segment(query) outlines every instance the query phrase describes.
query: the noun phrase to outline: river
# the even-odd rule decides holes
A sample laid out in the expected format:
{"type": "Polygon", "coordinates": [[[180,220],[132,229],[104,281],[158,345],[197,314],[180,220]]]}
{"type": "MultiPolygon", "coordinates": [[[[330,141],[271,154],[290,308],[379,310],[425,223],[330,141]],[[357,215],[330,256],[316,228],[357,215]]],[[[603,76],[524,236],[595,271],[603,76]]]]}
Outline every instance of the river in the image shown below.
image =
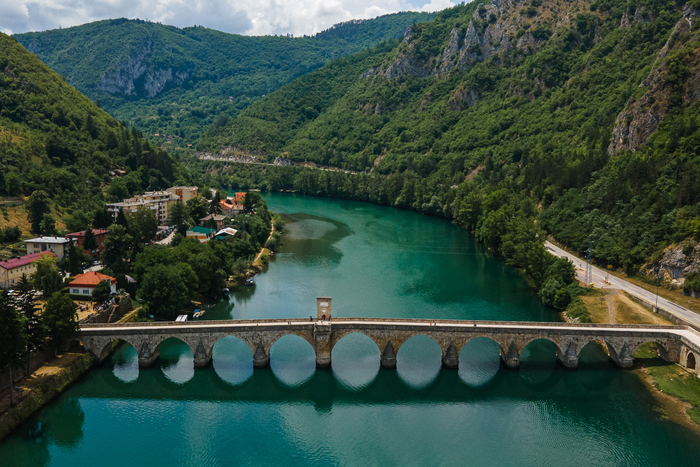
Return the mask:
{"type": "MultiPolygon", "coordinates": [[[[162,343],[160,365],[139,371],[134,348],[122,345],[108,363],[91,372],[0,444],[0,466],[98,466],[341,465],[619,466],[698,465],[700,458],[700,439],[696,433],[669,420],[635,373],[615,368],[595,343],[584,348],[576,372],[558,366],[553,344],[538,340],[523,351],[519,372],[499,367],[498,345],[486,339],[473,340],[461,351],[459,371],[440,370],[440,346],[422,335],[407,341],[397,354],[397,370],[379,369],[379,348],[368,338],[354,333],[339,342],[333,352],[332,370],[315,370],[313,348],[298,336],[284,336],[271,349],[271,368],[254,371],[249,347],[234,338],[223,339],[215,345],[212,366],[194,371],[191,350],[174,338],[162,343]]],[[[315,312],[316,296],[332,296],[334,316],[555,321],[559,316],[540,304],[520,273],[492,256],[458,227],[420,214],[367,204],[270,193],[264,197],[272,209],[287,216],[281,248],[251,287],[242,287],[207,310],[206,319],[237,319],[307,317],[315,312]]]]}

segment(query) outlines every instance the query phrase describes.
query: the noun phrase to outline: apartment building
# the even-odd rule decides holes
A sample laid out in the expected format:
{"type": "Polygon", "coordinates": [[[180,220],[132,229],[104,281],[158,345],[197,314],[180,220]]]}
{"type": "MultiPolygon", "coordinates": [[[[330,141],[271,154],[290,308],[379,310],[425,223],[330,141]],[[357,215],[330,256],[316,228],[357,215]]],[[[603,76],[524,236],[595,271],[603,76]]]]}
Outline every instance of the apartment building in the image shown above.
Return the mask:
{"type": "Polygon", "coordinates": [[[122,201],[118,203],[113,203],[107,204],[108,211],[116,218],[120,209],[125,213],[134,213],[141,207],[147,208],[152,210],[160,225],[166,225],[170,209],[174,203],[180,200],[178,196],[168,191],[152,191],[122,201]]]}

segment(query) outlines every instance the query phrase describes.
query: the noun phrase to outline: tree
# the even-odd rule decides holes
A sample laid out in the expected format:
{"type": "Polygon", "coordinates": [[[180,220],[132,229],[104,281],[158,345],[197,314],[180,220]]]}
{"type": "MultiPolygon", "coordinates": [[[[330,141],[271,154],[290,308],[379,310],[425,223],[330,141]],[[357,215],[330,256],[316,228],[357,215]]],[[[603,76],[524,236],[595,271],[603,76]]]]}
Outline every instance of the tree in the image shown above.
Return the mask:
{"type": "Polygon", "coordinates": [[[135,239],[146,243],[152,241],[156,236],[158,228],[158,221],[152,210],[141,206],[138,210],[129,217],[129,232],[135,239]]]}
{"type": "Polygon", "coordinates": [[[46,192],[42,190],[36,190],[28,198],[26,203],[27,209],[27,218],[32,226],[32,232],[39,235],[41,232],[41,223],[44,218],[44,214],[48,214],[50,211],[49,203],[49,198],[46,192]]]}
{"type": "Polygon", "coordinates": [[[113,217],[111,213],[107,209],[106,205],[104,205],[94,213],[94,219],[93,217],[92,227],[100,229],[107,229],[113,222],[113,217]]]}
{"type": "Polygon", "coordinates": [[[128,222],[126,217],[123,211],[124,210],[120,208],[117,215],[115,223],[124,227],[128,227],[128,222]]]}
{"type": "Polygon", "coordinates": [[[30,375],[30,358],[32,352],[43,350],[46,339],[46,332],[41,321],[41,317],[39,313],[39,308],[36,304],[36,300],[33,288],[28,277],[23,274],[18,283],[16,289],[19,293],[17,300],[17,307],[24,317],[25,321],[26,351],[26,374],[30,375]]]}
{"type": "Polygon", "coordinates": [[[71,240],[68,248],[67,257],[67,263],[68,261],[67,269],[70,274],[74,276],[82,272],[82,265],[81,258],[78,252],[79,250],[71,240]]]}
{"type": "Polygon", "coordinates": [[[14,196],[20,194],[21,184],[21,177],[15,172],[11,172],[5,176],[5,187],[6,193],[10,196],[14,196]]]}
{"type": "Polygon", "coordinates": [[[187,230],[187,225],[186,223],[188,215],[186,206],[180,201],[176,201],[170,210],[170,216],[168,220],[169,225],[174,225],[176,229],[181,235],[185,235],[187,230]]]}
{"type": "Polygon", "coordinates": [[[44,215],[40,224],[40,228],[41,234],[48,236],[53,236],[56,232],[56,222],[54,218],[50,213],[44,214],[44,215]]]}
{"type": "Polygon", "coordinates": [[[110,295],[111,291],[110,283],[106,280],[102,280],[97,284],[93,290],[92,295],[92,299],[97,303],[102,303],[108,300],[110,295]]]}
{"type": "Polygon", "coordinates": [[[70,232],[76,232],[81,231],[86,229],[90,223],[90,213],[82,210],[74,210],[71,216],[65,221],[66,229],[70,232]]]}
{"type": "Polygon", "coordinates": [[[89,227],[86,228],[82,246],[85,251],[91,252],[98,249],[98,245],[94,234],[91,228],[89,227]]]}
{"type": "Polygon", "coordinates": [[[243,203],[244,212],[251,213],[254,211],[255,207],[258,203],[262,201],[262,198],[260,194],[256,192],[246,192],[243,203]]]}
{"type": "Polygon", "coordinates": [[[112,270],[115,274],[128,272],[128,266],[123,260],[128,252],[128,248],[132,243],[132,238],[127,232],[124,226],[118,224],[114,224],[109,227],[107,235],[103,245],[102,259],[104,265],[112,270]]]}
{"type": "Polygon", "coordinates": [[[208,187],[204,187],[201,192],[201,195],[203,198],[210,199],[212,198],[212,192],[210,188],[208,187]]]}
{"type": "Polygon", "coordinates": [[[186,205],[190,216],[193,220],[197,221],[207,215],[209,206],[207,202],[203,198],[199,197],[194,197],[187,201],[186,205]]]}
{"type": "Polygon", "coordinates": [[[219,194],[221,190],[215,190],[209,206],[209,213],[214,214],[218,213],[220,208],[220,203],[221,199],[219,194]]]}
{"type": "Polygon", "coordinates": [[[8,367],[11,399],[11,404],[14,404],[13,396],[14,382],[12,370],[20,364],[26,344],[26,336],[24,332],[25,325],[23,319],[18,312],[12,299],[6,290],[0,290],[0,334],[2,337],[0,340],[0,368],[8,367]]]}
{"type": "Polygon", "coordinates": [[[76,305],[67,293],[55,292],[48,301],[42,314],[42,321],[56,352],[60,344],[70,338],[77,336],[79,332],[78,323],[76,319],[76,305]]]}
{"type": "Polygon", "coordinates": [[[35,261],[36,267],[36,271],[32,276],[32,281],[34,288],[43,292],[44,296],[48,297],[63,288],[63,279],[61,278],[55,257],[50,255],[42,255],[39,259],[35,261]]]}
{"type": "Polygon", "coordinates": [[[173,319],[179,315],[181,311],[191,300],[193,288],[197,287],[197,278],[191,267],[187,264],[182,264],[166,266],[162,264],[158,264],[148,269],[144,275],[139,293],[140,298],[145,302],[154,316],[165,319],[173,319]]]}

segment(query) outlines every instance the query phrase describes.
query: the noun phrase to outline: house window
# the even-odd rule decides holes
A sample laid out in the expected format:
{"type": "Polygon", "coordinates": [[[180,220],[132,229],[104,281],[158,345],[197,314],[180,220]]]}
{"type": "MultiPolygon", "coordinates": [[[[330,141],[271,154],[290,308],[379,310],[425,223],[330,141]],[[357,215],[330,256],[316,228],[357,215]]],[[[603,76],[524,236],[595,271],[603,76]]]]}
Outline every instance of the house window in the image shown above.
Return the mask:
{"type": "Polygon", "coordinates": [[[83,294],[85,295],[89,295],[90,293],[91,292],[87,289],[83,289],[83,294]]]}
{"type": "Polygon", "coordinates": [[[72,293],[74,294],[78,294],[80,293],[79,289],[72,289],[72,293]]]}

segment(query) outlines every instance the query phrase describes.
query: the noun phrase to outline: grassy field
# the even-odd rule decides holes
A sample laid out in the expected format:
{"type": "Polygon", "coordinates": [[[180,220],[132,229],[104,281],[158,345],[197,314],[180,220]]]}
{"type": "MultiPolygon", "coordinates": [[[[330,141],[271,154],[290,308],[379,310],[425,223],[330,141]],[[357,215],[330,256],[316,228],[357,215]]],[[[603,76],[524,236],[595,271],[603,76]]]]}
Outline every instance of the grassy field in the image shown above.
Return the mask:
{"type": "Polygon", "coordinates": [[[666,394],[691,405],[686,408],[686,412],[695,423],[700,425],[700,379],[692,372],[674,363],[669,363],[657,356],[656,344],[648,343],[640,347],[634,355],[635,359],[650,376],[654,387],[666,394]]]}

